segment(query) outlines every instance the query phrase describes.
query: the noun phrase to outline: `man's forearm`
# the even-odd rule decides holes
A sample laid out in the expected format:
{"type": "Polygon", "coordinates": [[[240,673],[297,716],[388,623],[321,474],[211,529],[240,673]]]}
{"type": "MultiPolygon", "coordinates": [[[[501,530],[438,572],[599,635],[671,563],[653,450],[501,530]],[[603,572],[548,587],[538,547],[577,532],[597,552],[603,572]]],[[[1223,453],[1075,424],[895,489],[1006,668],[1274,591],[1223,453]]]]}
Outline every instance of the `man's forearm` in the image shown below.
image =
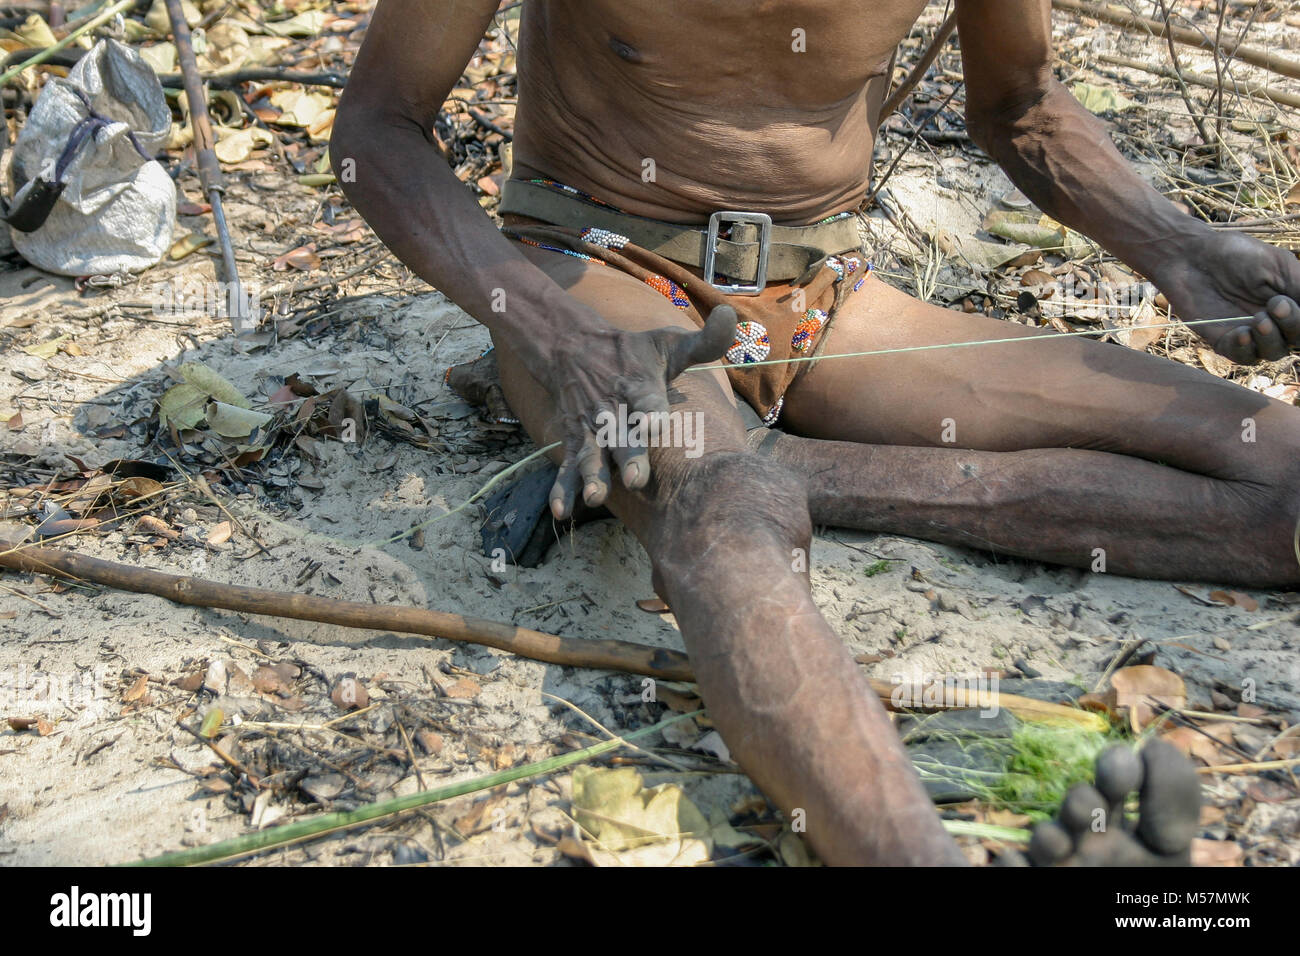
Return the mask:
{"type": "Polygon", "coordinates": [[[506,335],[526,354],[546,347],[561,331],[589,318],[549,277],[520,254],[499,231],[419,129],[402,119],[352,118],[337,129],[331,143],[331,159],[346,196],[393,253],[411,269],[495,333],[506,335]]]}
{"type": "Polygon", "coordinates": [[[1115,148],[1103,124],[1084,108],[1058,81],[1052,81],[1041,98],[1014,111],[982,119],[972,117],[971,132],[976,141],[1002,166],[1016,185],[1042,210],[1064,224],[1092,238],[1135,269],[1158,282],[1161,270],[1177,260],[1192,240],[1209,233],[1209,227],[1187,215],[1147,184],[1115,148]]]}

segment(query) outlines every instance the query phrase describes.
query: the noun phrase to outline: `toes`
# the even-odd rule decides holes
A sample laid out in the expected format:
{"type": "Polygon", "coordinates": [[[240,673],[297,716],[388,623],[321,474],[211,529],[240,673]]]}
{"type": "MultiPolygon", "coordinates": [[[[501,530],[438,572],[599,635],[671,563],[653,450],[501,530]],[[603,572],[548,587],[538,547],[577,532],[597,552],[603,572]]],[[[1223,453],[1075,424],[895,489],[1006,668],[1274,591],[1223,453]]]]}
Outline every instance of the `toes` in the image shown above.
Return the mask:
{"type": "Polygon", "coordinates": [[[1026,853],[1031,862],[1039,866],[1046,866],[1061,862],[1068,858],[1073,851],[1074,842],[1069,833],[1060,825],[1054,822],[1046,822],[1038,825],[1034,831],[1026,853]]]}
{"type": "Polygon", "coordinates": [[[1141,760],[1131,748],[1126,746],[1115,746],[1102,753],[1096,761],[1095,785],[1109,803],[1111,817],[1122,815],[1124,802],[1128,794],[1137,790],[1142,783],[1143,767],[1141,760]]]}
{"type": "Polygon", "coordinates": [[[1198,826],[1201,796],[1199,779],[1192,765],[1171,745],[1162,741],[1151,741],[1143,750],[1144,777],[1140,793],[1140,816],[1136,834],[1153,851],[1165,856],[1187,856],[1198,826]]]}
{"type": "Polygon", "coordinates": [[[1108,809],[1107,800],[1093,787],[1086,784],[1076,784],[1068,792],[1061,808],[1060,821],[1069,831],[1077,836],[1092,830],[1099,832],[1107,825],[1106,815],[1108,809]]]}

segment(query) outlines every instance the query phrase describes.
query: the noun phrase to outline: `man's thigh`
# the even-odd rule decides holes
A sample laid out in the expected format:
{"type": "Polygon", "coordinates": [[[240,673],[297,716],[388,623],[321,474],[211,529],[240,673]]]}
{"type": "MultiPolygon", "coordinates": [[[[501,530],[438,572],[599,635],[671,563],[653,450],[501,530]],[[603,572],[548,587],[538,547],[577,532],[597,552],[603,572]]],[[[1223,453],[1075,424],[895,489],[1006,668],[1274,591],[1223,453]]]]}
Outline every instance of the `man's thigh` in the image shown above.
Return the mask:
{"type": "MultiPolygon", "coordinates": [[[[997,451],[1068,447],[1128,454],[1221,478],[1245,477],[1255,472],[1253,457],[1274,448],[1294,448],[1300,433],[1300,415],[1296,409],[1187,366],[1121,346],[1043,332],[1027,342],[943,348],[818,362],[789,392],[783,418],[786,429],[808,437],[885,444],[968,448],[997,451]]],[[[927,305],[875,279],[874,284],[849,300],[833,320],[821,352],[825,354],[907,348],[1035,335],[1033,328],[927,305]]]]}

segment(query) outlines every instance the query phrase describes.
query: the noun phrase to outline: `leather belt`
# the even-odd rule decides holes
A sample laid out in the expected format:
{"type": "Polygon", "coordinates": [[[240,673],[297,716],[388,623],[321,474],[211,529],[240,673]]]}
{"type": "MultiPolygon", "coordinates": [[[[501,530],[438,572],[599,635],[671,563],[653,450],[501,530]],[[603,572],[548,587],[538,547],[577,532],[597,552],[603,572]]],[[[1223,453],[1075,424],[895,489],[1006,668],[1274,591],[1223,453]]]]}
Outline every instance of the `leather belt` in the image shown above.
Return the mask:
{"type": "Polygon", "coordinates": [[[579,228],[593,227],[626,236],[632,243],[675,262],[705,270],[707,282],[728,294],[759,294],[768,280],[789,281],[800,279],[830,255],[857,250],[861,244],[854,216],[806,226],[775,226],[766,214],[736,211],[718,211],[711,216],[707,228],[663,222],[631,215],[528,181],[512,180],[505,182],[499,213],[520,215],[560,226],[579,228]],[[717,281],[719,276],[747,280],[752,277],[753,282],[725,283],[717,281]],[[726,239],[719,235],[729,225],[726,239]]]}

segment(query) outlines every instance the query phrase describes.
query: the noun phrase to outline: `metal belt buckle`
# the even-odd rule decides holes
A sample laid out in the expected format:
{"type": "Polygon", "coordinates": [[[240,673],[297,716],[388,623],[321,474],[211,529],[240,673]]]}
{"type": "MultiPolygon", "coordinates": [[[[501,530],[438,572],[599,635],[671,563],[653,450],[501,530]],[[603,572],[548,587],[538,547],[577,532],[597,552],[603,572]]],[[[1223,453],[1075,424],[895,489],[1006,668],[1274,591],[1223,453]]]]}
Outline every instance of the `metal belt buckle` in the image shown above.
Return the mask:
{"type": "Polygon", "coordinates": [[[703,266],[705,281],[720,291],[728,294],[745,295],[759,295],[765,287],[772,223],[771,217],[766,214],[735,211],[718,211],[710,216],[707,234],[705,257],[703,266]],[[756,273],[753,284],[720,284],[715,281],[715,258],[720,226],[724,222],[743,222],[754,223],[760,227],[759,252],[756,273]]]}

